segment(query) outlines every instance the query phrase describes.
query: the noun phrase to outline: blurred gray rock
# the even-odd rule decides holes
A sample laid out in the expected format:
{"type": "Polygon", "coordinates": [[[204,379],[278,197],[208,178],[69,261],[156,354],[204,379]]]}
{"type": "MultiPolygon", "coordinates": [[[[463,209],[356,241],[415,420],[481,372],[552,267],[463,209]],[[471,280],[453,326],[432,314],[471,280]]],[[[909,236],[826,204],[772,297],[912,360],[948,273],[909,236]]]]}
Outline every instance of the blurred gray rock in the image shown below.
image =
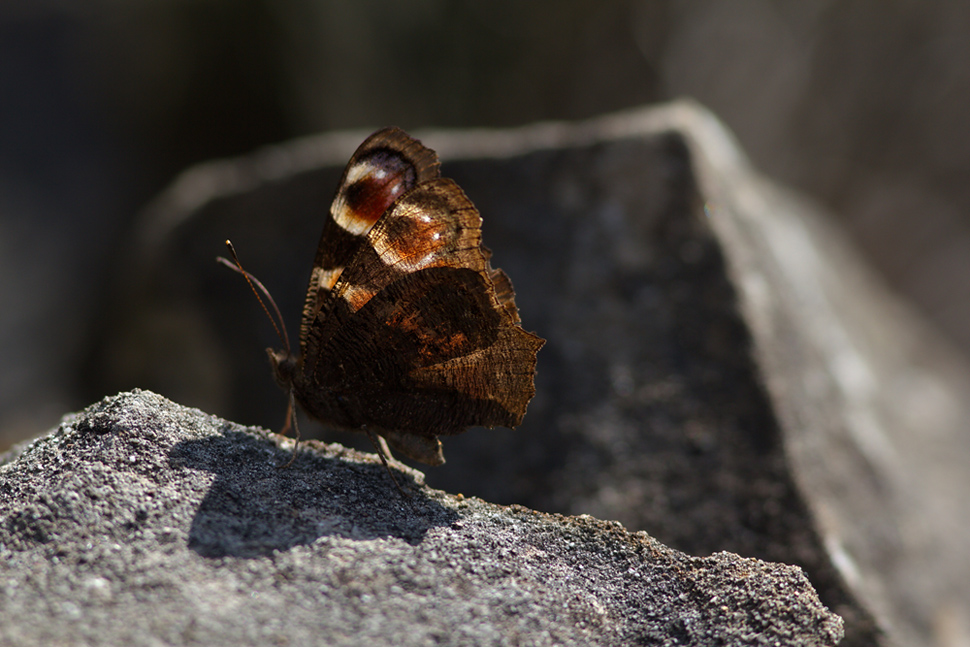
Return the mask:
{"type": "Polygon", "coordinates": [[[441,0],[425,0],[419,12],[408,4],[373,6],[311,0],[206,3],[162,2],[115,3],[110,11],[78,11],[73,3],[0,2],[0,139],[0,303],[0,399],[0,448],[49,429],[63,413],[104,394],[80,396],[91,375],[83,366],[91,334],[104,325],[100,318],[131,213],[187,164],[312,132],[383,123],[500,126],[549,119],[577,119],[674,96],[695,96],[733,129],[759,167],[829,204],[890,284],[913,300],[968,353],[970,345],[970,128],[964,127],[970,107],[970,4],[945,0],[894,4],[891,11],[869,1],[800,0],[782,5],[772,0],[623,0],[611,3],[559,0],[554,21],[542,4],[509,2],[503,10],[441,0]]]}
{"type": "Polygon", "coordinates": [[[109,398],[65,420],[57,430],[0,458],[0,643],[12,645],[312,645],[619,645],[623,644],[736,645],[836,645],[842,634],[842,620],[822,607],[801,569],[723,553],[698,559],[667,548],[643,532],[629,533],[617,522],[543,514],[517,506],[503,507],[427,488],[420,473],[403,467],[397,476],[413,495],[406,499],[394,487],[377,458],[333,445],[307,444],[289,469],[278,469],[290,457],[292,442],[278,448],[276,438],[175,404],[151,392],[136,391],[109,398]]]}
{"type": "MultiPolygon", "coordinates": [[[[687,102],[572,124],[545,124],[510,130],[414,133],[442,155],[444,174],[457,180],[484,214],[483,240],[516,286],[524,326],[549,340],[539,355],[536,398],[519,430],[470,431],[445,442],[446,465],[427,474],[433,486],[545,511],[611,518],[693,555],[725,551],[804,567],[823,603],[846,619],[846,644],[958,645],[970,638],[970,476],[970,372],[959,355],[887,292],[815,206],[758,175],[714,116],[687,102]]],[[[189,170],[147,210],[107,318],[98,366],[92,367],[90,398],[138,385],[247,423],[280,428],[286,401],[273,384],[262,348],[278,343],[241,279],[213,263],[226,237],[233,239],[245,265],[273,291],[293,332],[322,220],[343,166],[366,131],[319,136],[189,170]]],[[[358,441],[327,432],[328,440],[358,441]]]]}

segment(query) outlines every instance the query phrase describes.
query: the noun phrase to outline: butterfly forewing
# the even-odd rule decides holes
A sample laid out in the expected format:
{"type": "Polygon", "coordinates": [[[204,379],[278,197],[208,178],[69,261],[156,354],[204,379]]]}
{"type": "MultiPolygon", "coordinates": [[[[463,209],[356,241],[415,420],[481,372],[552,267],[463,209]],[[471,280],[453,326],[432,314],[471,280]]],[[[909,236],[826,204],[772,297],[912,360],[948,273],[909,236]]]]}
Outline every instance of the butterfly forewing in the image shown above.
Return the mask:
{"type": "Polygon", "coordinates": [[[344,171],[336,195],[326,218],[311,272],[301,323],[301,349],[305,354],[310,324],[346,266],[364,242],[366,235],[395,200],[417,185],[439,176],[439,162],[436,154],[399,129],[391,127],[380,130],[369,137],[355,152],[344,171]]]}
{"type": "Polygon", "coordinates": [[[398,129],[384,129],[364,142],[349,162],[326,222],[310,281],[301,329],[301,357],[292,379],[293,393],[309,415],[333,426],[379,432],[406,455],[433,465],[443,461],[436,436],[459,433],[470,426],[517,426],[533,394],[536,353],[545,341],[521,328],[511,283],[502,271],[490,267],[490,252],[481,245],[481,216],[455,182],[439,177],[437,155],[398,129]]]}

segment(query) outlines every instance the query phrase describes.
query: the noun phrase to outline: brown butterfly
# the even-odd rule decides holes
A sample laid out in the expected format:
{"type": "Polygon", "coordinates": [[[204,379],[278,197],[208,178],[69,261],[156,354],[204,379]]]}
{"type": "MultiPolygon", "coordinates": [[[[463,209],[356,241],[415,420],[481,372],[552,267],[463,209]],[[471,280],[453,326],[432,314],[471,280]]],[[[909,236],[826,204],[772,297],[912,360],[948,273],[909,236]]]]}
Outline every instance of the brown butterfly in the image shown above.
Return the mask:
{"type": "Polygon", "coordinates": [[[367,432],[384,460],[378,434],[398,453],[431,466],[444,463],[439,437],[461,433],[469,426],[518,426],[533,395],[536,354],[545,341],[521,328],[512,285],[504,272],[489,265],[490,251],[481,245],[481,215],[456,183],[440,176],[437,154],[397,128],[385,128],[368,137],[349,160],[328,214],[311,273],[302,318],[299,356],[285,350],[267,349],[276,379],[310,416],[331,427],[367,432]]]}

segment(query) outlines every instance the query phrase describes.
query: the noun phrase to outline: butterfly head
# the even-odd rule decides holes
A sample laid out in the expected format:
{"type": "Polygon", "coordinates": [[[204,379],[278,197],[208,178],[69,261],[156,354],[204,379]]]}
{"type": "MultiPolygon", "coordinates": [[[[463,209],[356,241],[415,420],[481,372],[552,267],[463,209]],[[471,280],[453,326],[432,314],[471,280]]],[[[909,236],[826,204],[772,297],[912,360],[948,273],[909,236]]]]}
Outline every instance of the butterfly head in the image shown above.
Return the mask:
{"type": "Polygon", "coordinates": [[[299,359],[289,352],[285,350],[279,350],[267,348],[267,352],[273,371],[274,376],[278,384],[285,390],[289,390],[294,383],[298,370],[299,359]]]}

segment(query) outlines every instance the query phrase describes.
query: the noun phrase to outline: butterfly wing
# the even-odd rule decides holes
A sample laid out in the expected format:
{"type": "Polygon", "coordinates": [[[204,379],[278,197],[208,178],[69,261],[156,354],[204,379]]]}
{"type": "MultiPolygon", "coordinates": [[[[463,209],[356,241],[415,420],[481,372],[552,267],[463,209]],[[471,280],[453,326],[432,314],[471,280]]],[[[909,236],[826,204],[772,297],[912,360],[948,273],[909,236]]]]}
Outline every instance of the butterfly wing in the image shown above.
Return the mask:
{"type": "Polygon", "coordinates": [[[321,238],[314,261],[305,301],[301,326],[301,349],[305,355],[307,349],[308,327],[313,321],[344,269],[364,242],[369,231],[396,199],[421,183],[439,176],[439,162],[436,154],[398,128],[391,127],[377,131],[360,145],[346,167],[330,210],[326,217],[321,238]]]}
{"type": "Polygon", "coordinates": [[[391,432],[431,437],[462,432],[467,426],[517,426],[534,391],[535,354],[544,341],[519,327],[511,284],[503,273],[490,267],[487,251],[481,247],[481,217],[463,192],[452,180],[437,178],[422,183],[398,199],[369,232],[317,309],[309,331],[300,392],[326,392],[332,397],[325,415],[347,427],[367,426],[391,432]]]}

